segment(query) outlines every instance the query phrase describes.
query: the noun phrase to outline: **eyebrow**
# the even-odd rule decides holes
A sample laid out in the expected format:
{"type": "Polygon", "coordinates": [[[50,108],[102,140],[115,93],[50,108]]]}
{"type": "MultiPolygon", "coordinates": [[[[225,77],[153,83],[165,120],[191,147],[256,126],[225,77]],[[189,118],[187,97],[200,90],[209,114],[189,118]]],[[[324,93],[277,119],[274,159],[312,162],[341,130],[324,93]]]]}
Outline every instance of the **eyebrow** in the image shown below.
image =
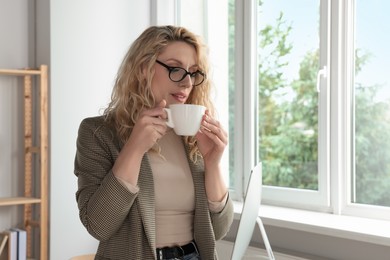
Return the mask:
{"type": "MultiPolygon", "coordinates": [[[[178,64],[180,65],[174,65],[177,66],[184,67],[183,63],[180,61],[176,59],[172,58],[171,59],[167,59],[167,60],[163,62],[174,62],[178,64]]],[[[188,69],[193,68],[199,69],[200,67],[196,62],[195,64],[189,67],[190,68],[188,69]]],[[[172,66],[171,64],[170,66],[172,66]]]]}

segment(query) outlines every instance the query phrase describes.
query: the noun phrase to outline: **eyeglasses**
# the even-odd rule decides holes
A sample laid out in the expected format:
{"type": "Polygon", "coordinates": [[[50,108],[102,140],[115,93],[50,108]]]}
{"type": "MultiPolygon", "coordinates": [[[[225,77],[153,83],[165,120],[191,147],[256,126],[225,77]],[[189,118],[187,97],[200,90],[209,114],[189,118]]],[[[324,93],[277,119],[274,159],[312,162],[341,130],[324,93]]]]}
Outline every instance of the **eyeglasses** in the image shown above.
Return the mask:
{"type": "Polygon", "coordinates": [[[180,67],[172,67],[167,65],[163,63],[158,60],[156,60],[157,63],[166,68],[169,72],[169,77],[171,81],[175,82],[179,82],[183,80],[187,75],[190,75],[192,86],[197,86],[199,85],[203,82],[205,78],[205,74],[202,72],[198,70],[194,72],[190,72],[180,67]]]}

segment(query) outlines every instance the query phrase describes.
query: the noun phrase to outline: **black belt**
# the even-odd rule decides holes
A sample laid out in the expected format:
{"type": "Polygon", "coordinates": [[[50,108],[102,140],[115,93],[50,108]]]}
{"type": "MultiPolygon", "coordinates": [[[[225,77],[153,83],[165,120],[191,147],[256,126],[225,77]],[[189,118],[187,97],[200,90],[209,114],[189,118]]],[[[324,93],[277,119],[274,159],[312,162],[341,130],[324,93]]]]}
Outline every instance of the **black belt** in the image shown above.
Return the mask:
{"type": "Polygon", "coordinates": [[[191,242],[191,243],[181,246],[158,248],[156,250],[157,254],[157,258],[158,260],[167,259],[181,258],[185,255],[187,255],[197,251],[196,247],[195,242],[191,242]]]}

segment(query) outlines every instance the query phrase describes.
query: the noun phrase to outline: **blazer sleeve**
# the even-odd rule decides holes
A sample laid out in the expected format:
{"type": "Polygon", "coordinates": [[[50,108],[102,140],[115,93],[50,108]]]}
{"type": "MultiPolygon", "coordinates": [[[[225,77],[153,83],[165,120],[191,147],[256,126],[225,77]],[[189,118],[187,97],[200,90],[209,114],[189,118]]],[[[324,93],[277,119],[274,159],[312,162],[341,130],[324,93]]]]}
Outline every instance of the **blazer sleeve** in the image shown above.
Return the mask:
{"type": "Polygon", "coordinates": [[[102,118],[97,117],[85,119],[81,122],[78,133],[77,142],[77,149],[75,159],[74,172],[78,179],[78,189],[76,193],[76,198],[78,205],[81,222],[92,236],[101,241],[109,239],[120,227],[133,204],[137,194],[132,193],[122,185],[112,172],[112,168],[116,158],[119,153],[119,145],[115,144],[116,139],[112,132],[106,127],[103,124],[102,118]]]}
{"type": "Polygon", "coordinates": [[[226,236],[232,224],[234,216],[234,210],[233,203],[229,195],[228,197],[225,206],[221,212],[217,213],[210,213],[211,215],[211,219],[215,237],[216,240],[219,240],[226,236]]]}

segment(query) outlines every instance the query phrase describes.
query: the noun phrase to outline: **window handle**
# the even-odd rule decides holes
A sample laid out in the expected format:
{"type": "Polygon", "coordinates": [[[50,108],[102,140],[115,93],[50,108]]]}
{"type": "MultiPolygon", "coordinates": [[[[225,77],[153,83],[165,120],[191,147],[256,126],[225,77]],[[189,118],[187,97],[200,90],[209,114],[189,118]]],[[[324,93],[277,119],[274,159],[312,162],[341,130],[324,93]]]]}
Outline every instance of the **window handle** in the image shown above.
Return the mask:
{"type": "Polygon", "coordinates": [[[327,68],[326,64],[323,68],[318,71],[317,76],[317,84],[316,86],[317,92],[320,92],[320,83],[321,77],[322,77],[326,78],[327,76],[327,68]]]}

